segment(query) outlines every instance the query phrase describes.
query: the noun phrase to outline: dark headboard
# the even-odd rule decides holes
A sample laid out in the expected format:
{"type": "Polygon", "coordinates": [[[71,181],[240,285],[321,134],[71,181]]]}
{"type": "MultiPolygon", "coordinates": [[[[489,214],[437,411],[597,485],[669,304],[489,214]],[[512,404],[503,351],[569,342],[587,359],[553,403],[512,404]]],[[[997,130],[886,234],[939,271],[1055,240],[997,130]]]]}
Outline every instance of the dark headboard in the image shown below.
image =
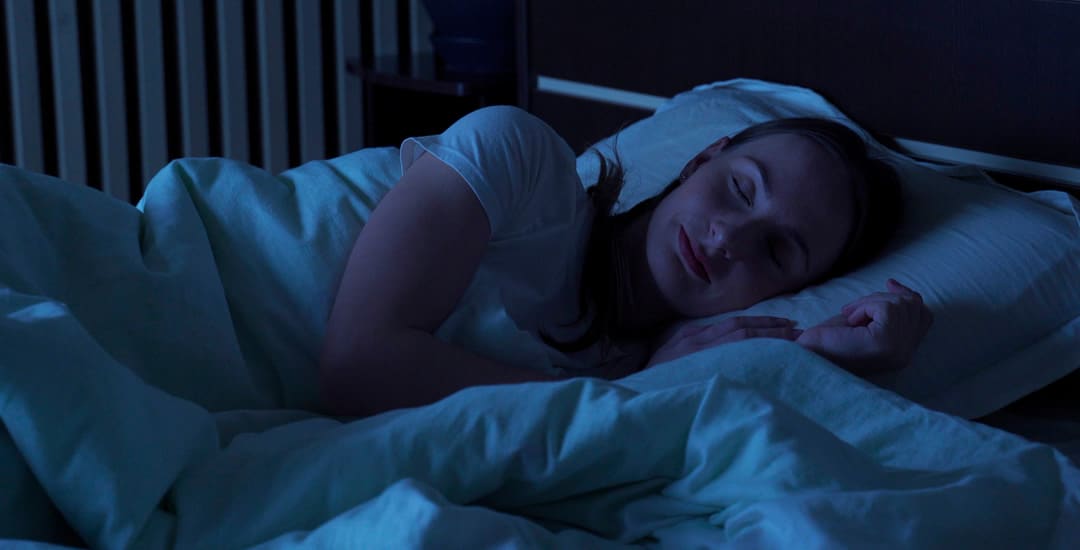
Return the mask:
{"type": "Polygon", "coordinates": [[[1059,0],[873,0],[861,3],[844,0],[677,1],[635,0],[530,0],[525,5],[528,52],[522,57],[530,83],[529,108],[548,121],[578,149],[648,113],[644,110],[606,105],[537,89],[537,78],[548,77],[667,97],[701,83],[745,76],[808,87],[818,91],[875,134],[1066,167],[1080,168],[1080,2],[1059,0]]]}

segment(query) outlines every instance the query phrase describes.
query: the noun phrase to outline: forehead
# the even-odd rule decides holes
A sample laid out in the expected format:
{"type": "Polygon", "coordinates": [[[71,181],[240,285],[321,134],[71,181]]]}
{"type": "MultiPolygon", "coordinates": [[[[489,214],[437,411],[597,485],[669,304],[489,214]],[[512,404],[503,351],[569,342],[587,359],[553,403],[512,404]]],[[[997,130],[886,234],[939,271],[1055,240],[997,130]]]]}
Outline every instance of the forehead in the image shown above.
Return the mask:
{"type": "Polygon", "coordinates": [[[827,180],[845,180],[846,170],[839,158],[825,145],[810,137],[791,133],[782,133],[763,136],[731,148],[730,152],[735,155],[749,155],[760,161],[767,161],[771,172],[777,172],[777,176],[787,179],[815,179],[819,176],[827,180]]]}

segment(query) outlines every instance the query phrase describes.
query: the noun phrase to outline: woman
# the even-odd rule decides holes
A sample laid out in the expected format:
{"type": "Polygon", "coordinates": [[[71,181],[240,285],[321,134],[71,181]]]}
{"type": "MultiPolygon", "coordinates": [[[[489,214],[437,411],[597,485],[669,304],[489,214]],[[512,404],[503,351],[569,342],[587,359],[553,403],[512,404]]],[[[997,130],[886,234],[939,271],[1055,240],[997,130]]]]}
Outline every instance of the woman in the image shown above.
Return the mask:
{"type": "Polygon", "coordinates": [[[864,144],[853,132],[834,122],[796,118],[759,125],[715,142],[693,158],[665,191],[620,215],[610,215],[623,182],[620,167],[602,162],[600,181],[586,194],[576,174],[574,153],[549,126],[518,108],[492,107],[469,114],[440,135],[406,140],[401,149],[403,176],[379,204],[354,243],[329,320],[320,367],[324,404],[335,415],[362,415],[432,402],[472,385],[556,380],[577,374],[614,378],[718,344],[758,336],[793,340],[851,370],[905,366],[932,320],[919,295],[891,280],[886,290],[850,303],[837,317],[801,332],[788,319],[744,316],[706,326],[688,325],[646,356],[634,345],[653,340],[674,321],[741,309],[775,295],[796,290],[859,265],[880,248],[897,219],[900,202],[896,178],[886,165],[867,158],[864,144]]]}

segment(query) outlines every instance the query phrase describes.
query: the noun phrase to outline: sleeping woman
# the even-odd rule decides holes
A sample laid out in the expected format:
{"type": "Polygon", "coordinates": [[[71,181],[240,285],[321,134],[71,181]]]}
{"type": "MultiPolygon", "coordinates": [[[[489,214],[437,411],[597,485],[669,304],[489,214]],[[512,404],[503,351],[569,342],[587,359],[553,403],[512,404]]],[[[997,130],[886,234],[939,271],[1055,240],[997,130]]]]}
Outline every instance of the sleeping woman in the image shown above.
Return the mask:
{"type": "Polygon", "coordinates": [[[742,309],[779,294],[794,292],[855,268],[879,252],[899,218],[901,199],[896,175],[886,163],[869,158],[863,141],[844,125],[821,119],[784,119],[760,124],[714,142],[691,159],[667,189],[622,214],[612,213],[624,181],[619,163],[601,160],[600,180],[586,191],[579,179],[573,151],[548,125],[522,110],[506,106],[481,109],[462,118],[441,135],[408,139],[401,147],[402,178],[380,202],[354,243],[330,314],[319,367],[323,405],[331,414],[359,416],[434,402],[465,387],[592,376],[613,379],[719,344],[750,338],[790,339],[855,373],[907,366],[933,319],[918,293],[891,279],[882,291],[854,300],[826,322],[801,330],[785,318],[742,316],[708,324],[687,324],[660,342],[674,322],[742,309]]]}

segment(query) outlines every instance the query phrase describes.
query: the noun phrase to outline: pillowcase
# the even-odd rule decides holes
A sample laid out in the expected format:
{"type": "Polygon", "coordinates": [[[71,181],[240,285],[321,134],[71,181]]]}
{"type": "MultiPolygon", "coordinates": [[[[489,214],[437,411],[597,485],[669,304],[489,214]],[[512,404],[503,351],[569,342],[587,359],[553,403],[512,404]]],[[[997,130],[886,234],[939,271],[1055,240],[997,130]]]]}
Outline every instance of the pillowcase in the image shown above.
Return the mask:
{"type": "MultiPolygon", "coordinates": [[[[626,186],[616,209],[622,211],[655,194],[674,179],[687,161],[712,142],[757,122],[790,116],[815,116],[838,120],[867,139],[873,156],[887,159],[896,168],[905,192],[906,216],[883,256],[856,271],[795,293],[770,299],[744,310],[730,312],[703,320],[710,322],[737,315],[779,315],[797,320],[803,329],[837,314],[842,306],[856,298],[885,289],[886,278],[895,278],[922,293],[936,320],[908,368],[867,376],[871,381],[928,407],[967,418],[983,416],[1080,368],[1080,202],[1063,192],[1022,193],[997,184],[979,170],[969,167],[950,167],[915,161],[884,147],[819,95],[807,89],[747,79],[738,79],[699,86],[664,103],[657,112],[596,145],[597,150],[611,160],[614,145],[626,172],[626,186]]],[[[599,163],[593,153],[587,152],[578,159],[578,172],[584,182],[595,182],[599,163]]]]}

